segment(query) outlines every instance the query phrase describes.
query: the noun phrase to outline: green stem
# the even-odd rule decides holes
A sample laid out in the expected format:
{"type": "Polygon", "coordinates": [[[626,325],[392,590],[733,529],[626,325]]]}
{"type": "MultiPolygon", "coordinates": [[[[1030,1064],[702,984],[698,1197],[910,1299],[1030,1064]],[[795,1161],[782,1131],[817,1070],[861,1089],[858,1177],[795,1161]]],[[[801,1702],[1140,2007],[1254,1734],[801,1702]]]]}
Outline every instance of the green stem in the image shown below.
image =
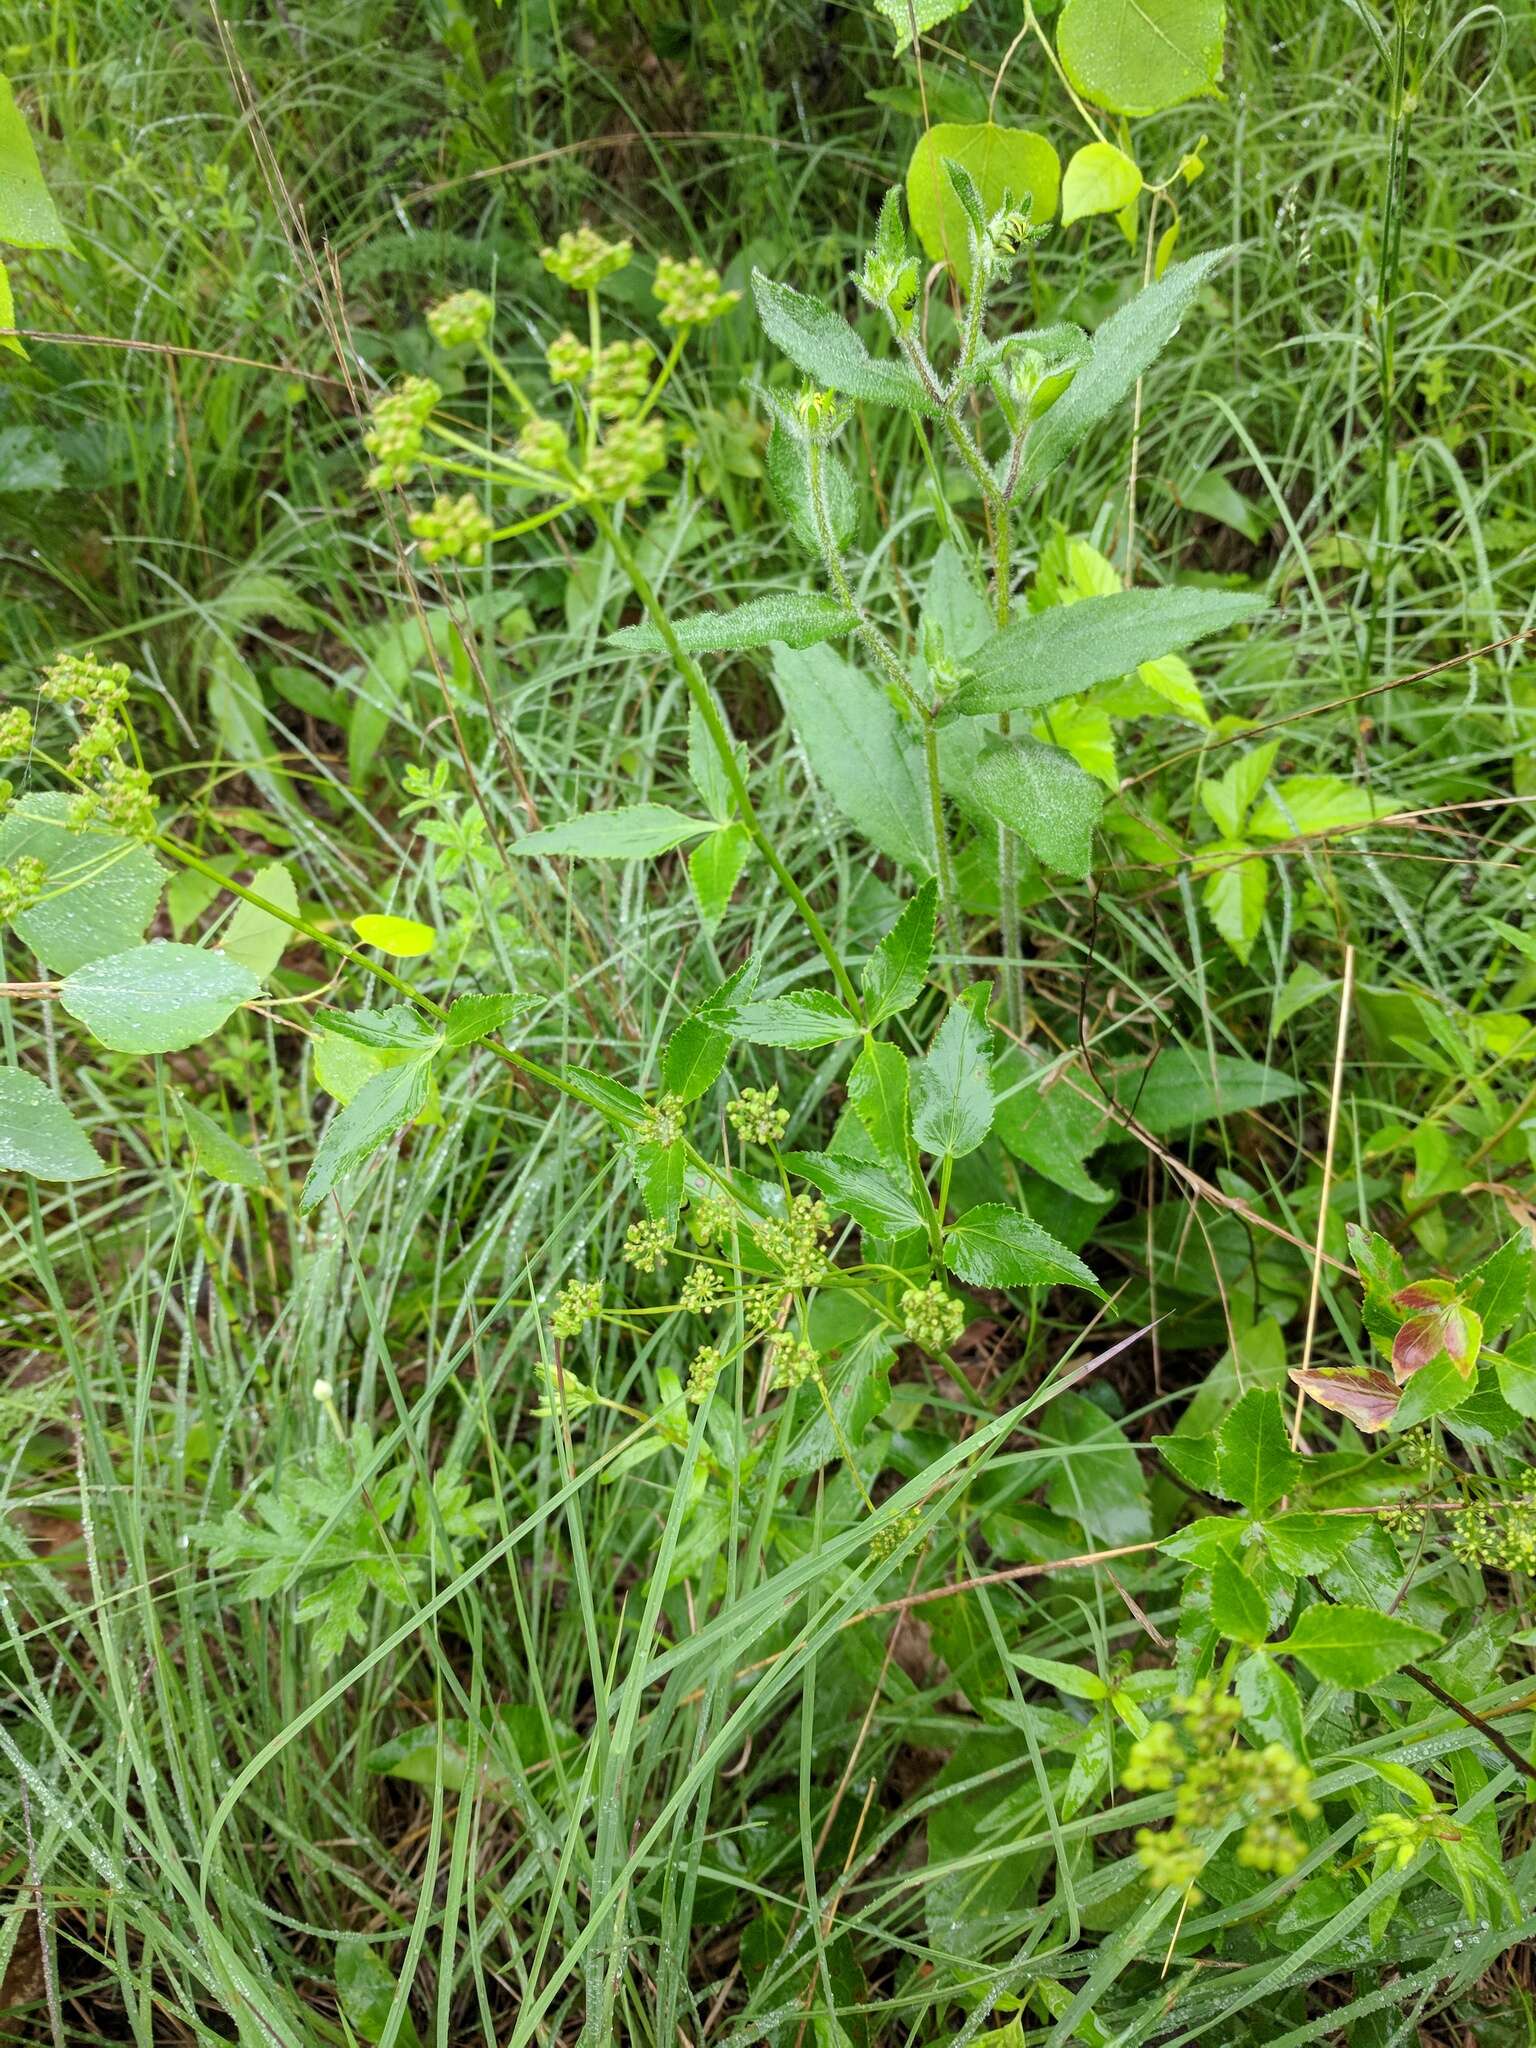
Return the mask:
{"type": "MultiPolygon", "coordinates": [[[[1000,824],[998,843],[999,867],[1000,931],[1003,960],[1004,1015],[1010,1030],[1017,1034],[1022,1028],[1022,940],[1018,906],[1017,837],[1009,826],[1000,824]]],[[[994,601],[996,621],[1000,631],[1009,619],[1012,539],[1011,510],[1005,498],[996,508],[994,518],[994,601]]],[[[1005,711],[999,715],[999,732],[1006,738],[1010,732],[1011,716],[1005,711]]]]}
{"type": "Polygon", "coordinates": [[[738,758],[706,680],[694,659],[685,651],[642,569],[621,537],[606,507],[594,503],[589,511],[677,667],[706,728],[740,812],[743,825],[796,908],[808,932],[829,967],[844,1002],[856,1018],[862,1019],[862,1004],[835,945],[819,917],[776,850],[754,807],[738,758]]]}
{"type": "Polygon", "coordinates": [[[687,327],[678,330],[669,352],[657,377],[646,396],[636,416],[636,421],[643,421],[654,407],[667,384],[680,359],[689,331],[687,327]]]}

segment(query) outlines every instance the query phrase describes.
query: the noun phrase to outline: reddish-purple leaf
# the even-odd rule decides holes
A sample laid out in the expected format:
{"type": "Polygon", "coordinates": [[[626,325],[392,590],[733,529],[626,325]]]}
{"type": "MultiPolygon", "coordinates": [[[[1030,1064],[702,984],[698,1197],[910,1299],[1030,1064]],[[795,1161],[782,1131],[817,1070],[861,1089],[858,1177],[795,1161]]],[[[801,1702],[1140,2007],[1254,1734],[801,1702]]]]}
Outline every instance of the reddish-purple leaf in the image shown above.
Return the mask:
{"type": "Polygon", "coordinates": [[[1290,1371],[1289,1378],[1320,1405],[1345,1416],[1359,1428],[1375,1431],[1388,1427],[1402,1396],[1390,1375],[1378,1369],[1322,1368],[1290,1371]]]}

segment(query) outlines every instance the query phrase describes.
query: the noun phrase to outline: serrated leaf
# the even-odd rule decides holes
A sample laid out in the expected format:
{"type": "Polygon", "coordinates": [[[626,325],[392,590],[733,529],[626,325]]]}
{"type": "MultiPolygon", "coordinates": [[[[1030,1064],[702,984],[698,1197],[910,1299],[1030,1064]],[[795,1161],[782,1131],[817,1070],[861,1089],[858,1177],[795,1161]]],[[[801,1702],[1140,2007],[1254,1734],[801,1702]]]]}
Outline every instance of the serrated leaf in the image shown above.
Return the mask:
{"type": "MultiPolygon", "coordinates": [[[[1174,335],[1197,293],[1229,254],[1223,248],[1174,265],[1100,326],[1093,338],[1092,351],[1062,395],[1034,425],[1020,472],[1020,488],[1027,491],[1037,487],[1095,427],[1124,399],[1174,335]]],[[[1173,650],[1166,648],[1148,650],[1149,656],[1173,650]]]]}
{"type": "Polygon", "coordinates": [[[198,1167],[211,1178],[221,1183],[259,1191],[266,1187],[266,1177],[256,1156],[215,1120],[190,1103],[182,1101],[179,1106],[198,1167]]]}
{"type": "Polygon", "coordinates": [[[1273,1647],[1300,1660],[1316,1678],[1349,1689],[1367,1688],[1416,1659],[1431,1654],[1442,1642],[1438,1633],[1375,1609],[1345,1604],[1312,1606],[1301,1616],[1290,1636],[1273,1647]]]}
{"type": "Polygon", "coordinates": [[[629,1149],[632,1172],[649,1217],[675,1226],[685,1184],[686,1148],[680,1139],[664,1146],[646,1139],[634,1142],[629,1149]]]}
{"type": "Polygon", "coordinates": [[[830,307],[754,269],[751,288],[765,335],[792,363],[817,383],[854,398],[929,415],[935,410],[905,362],[874,359],[859,334],[830,307]]]}
{"type": "Polygon", "coordinates": [[[668,805],[646,803],[587,814],[564,823],[525,834],[507,849],[516,856],[566,856],[590,859],[619,860],[656,857],[714,829],[712,820],[689,818],[668,805]]]}
{"type": "Polygon", "coordinates": [[[1279,1570],[1292,1576],[1321,1571],[1337,1559],[1360,1532],[1364,1523],[1348,1515],[1330,1515],[1297,1511],[1279,1515],[1263,1523],[1264,1543],[1279,1570]]]}
{"type": "Polygon", "coordinates": [[[212,950],[168,941],[158,941],[88,963],[62,980],[59,993],[61,1005],[111,1051],[158,1054],[188,1048],[218,1030],[241,1004],[260,995],[260,983],[248,968],[212,950]]]}
{"type": "Polygon", "coordinates": [[[680,1024],[669,1039],[662,1056],[662,1082],[664,1090],[686,1103],[697,1099],[707,1091],[724,1068],[732,1043],[730,1035],[693,1016],[680,1024]]]}
{"type": "Polygon", "coordinates": [[[1400,1401],[1393,1419],[1393,1428],[1400,1431],[1413,1428],[1436,1416],[1447,1415],[1469,1399],[1477,1385],[1475,1375],[1462,1372],[1450,1356],[1442,1352],[1433,1362],[1412,1374],[1403,1386],[1400,1401]]]}
{"type": "Polygon", "coordinates": [[[1139,167],[1124,152],[1108,142],[1093,142],[1080,147],[1069,160],[1061,187],[1061,223],[1064,228],[1087,216],[1118,212],[1138,197],[1144,181],[1139,167]]]}
{"type": "Polygon", "coordinates": [[[451,1005],[442,1030],[442,1041],[445,1049],[453,1050],[484,1039],[520,1014],[536,1006],[538,999],[529,995],[501,994],[470,994],[457,998],[451,1005]]]}
{"type": "MultiPolygon", "coordinates": [[[[834,598],[812,593],[775,593],[720,611],[699,614],[670,622],[678,643],[687,651],[744,651],[777,642],[800,649],[848,633],[855,623],[855,615],[834,598]]],[[[665,644],[657,627],[650,620],[608,634],[608,644],[634,651],[665,652],[665,644]]]]}
{"type": "Polygon", "coordinates": [[[911,1143],[909,1062],[898,1046],[868,1038],[848,1074],[847,1098],[880,1158],[904,1170],[908,1163],[911,1143]]]}
{"type": "Polygon", "coordinates": [[[1215,1435],[1175,1435],[1154,1436],[1152,1443],[1172,1470],[1188,1485],[1201,1492],[1215,1494],[1220,1492],[1219,1449],[1215,1435]]]}
{"type": "Polygon", "coordinates": [[[870,844],[911,871],[926,877],[934,868],[927,797],[919,749],[883,692],[831,649],[824,647],[801,652],[775,651],[774,678],[792,729],[822,790],[870,844]]]}
{"type": "Polygon", "coordinates": [[[1466,1275],[1462,1288],[1482,1319],[1484,1342],[1495,1343],[1526,1307],[1533,1268],[1532,1239],[1530,1229],[1522,1226],[1497,1252],[1466,1275]]]}
{"type": "Polygon", "coordinates": [[[373,1076],[327,1125],[299,1198],[300,1213],[306,1213],[335,1191],[342,1179],[396,1132],[414,1120],[426,1102],[431,1074],[430,1054],[398,1064],[373,1076]]]}
{"type": "Polygon", "coordinates": [[[932,262],[948,262],[962,280],[969,275],[969,243],[965,211],[944,170],[945,163],[959,164],[972,178],[984,210],[996,211],[1008,191],[1017,205],[1029,200],[1031,221],[1041,225],[1055,216],[1060,190],[1060,161],[1052,144],[1041,134],[984,121],[975,123],[941,123],[928,129],[914,150],[906,176],[906,192],[912,228],[932,262]]]}
{"type": "Polygon", "coordinates": [[[914,1066],[911,1078],[914,1139],[923,1150],[937,1157],[962,1157],[981,1144],[991,1128],[994,1100],[991,1073],[991,1033],[964,1002],[952,1003],[927,1055],[914,1066]]]}
{"type": "Polygon", "coordinates": [[[890,931],[885,934],[862,970],[861,989],[869,1028],[911,1006],[923,991],[933,952],[936,923],[937,885],[930,877],[907,904],[890,931]]]}
{"type": "Polygon", "coordinates": [[[19,796],[0,820],[0,866],[11,866],[23,856],[41,861],[46,875],[43,898],[10,920],[18,937],[55,974],[66,975],[90,962],[123,950],[140,939],[159,901],[166,875],[149,849],[119,834],[90,827],[75,832],[65,823],[74,799],[63,791],[19,796]]]}
{"type": "Polygon", "coordinates": [[[562,1071],[562,1078],[569,1090],[581,1100],[596,1108],[619,1128],[627,1130],[645,1118],[648,1112],[644,1098],[635,1091],[605,1075],[573,1064],[567,1064],[562,1071]]]}
{"type": "Polygon", "coordinates": [[[1198,785],[1201,802],[1225,840],[1241,842],[1247,813],[1260,794],[1279,750],[1279,742],[1269,742],[1238,757],[1218,776],[1206,778],[1198,785]]]}
{"type": "Polygon", "coordinates": [[[435,1046],[439,1034],[419,1013],[407,1004],[397,1003],[380,1010],[346,1011],[328,1009],[321,1012],[321,1021],[326,1031],[374,1050],[412,1054],[435,1046]]]}
{"type": "Polygon", "coordinates": [[[812,1182],[835,1209],[848,1213],[863,1230],[877,1236],[890,1237],[926,1228],[926,1219],[907,1190],[879,1168],[827,1153],[794,1152],[784,1155],[787,1168],[812,1182]]]}
{"type": "Polygon", "coordinates": [[[1240,962],[1246,966],[1262,926],[1269,883],[1266,864],[1239,845],[1224,845],[1202,852],[1202,867],[1208,857],[1223,863],[1206,875],[1201,900],[1215,928],[1240,962]]]}
{"type": "Polygon", "coordinates": [[[1259,1514],[1299,1482],[1303,1463],[1291,1449],[1278,1395],[1272,1388],[1250,1388],[1226,1414],[1217,1433],[1220,1488],[1223,1496],[1237,1502],[1251,1514],[1259,1514]]]}
{"type": "Polygon", "coordinates": [[[1057,50],[1071,84],[1086,99],[1112,113],[1141,117],[1214,93],[1222,70],[1225,0],[1114,0],[1066,0],[1057,29],[1057,50]]]}
{"type": "Polygon", "coordinates": [[[704,927],[712,931],[724,916],[743,871],[751,846],[751,838],[744,826],[732,824],[710,833],[693,849],[688,858],[689,876],[704,927]]]}
{"type": "Polygon", "coordinates": [[[1042,863],[1079,880],[1091,872],[1093,832],[1104,805],[1102,785],[1061,749],[1019,734],[989,742],[976,757],[968,792],[987,813],[1015,832],[1042,863]]]}
{"type": "Polygon", "coordinates": [[[1536,1336],[1527,1336],[1510,1345],[1496,1363],[1497,1382],[1504,1399],[1517,1414],[1529,1418],[1536,1418],[1536,1336]]]}
{"type": "Polygon", "coordinates": [[[912,44],[914,33],[923,34],[964,11],[971,4],[971,0],[874,0],[876,10],[885,17],[894,31],[895,39],[893,54],[899,56],[912,44]]]}
{"type": "Polygon", "coordinates": [[[944,1256],[952,1273],[973,1285],[1000,1288],[1065,1284],[1081,1286],[1102,1297],[1103,1291],[1089,1267],[1075,1254],[1030,1219],[1003,1204],[983,1204],[966,1211],[944,1234],[944,1256]]]}
{"type": "Polygon", "coordinates": [[[729,1028],[732,1036],[756,1044],[810,1049],[859,1035],[860,1026],[836,996],[823,991],[796,991],[783,996],[755,999],[740,1005],[729,1028]]]}
{"type": "MultiPolygon", "coordinates": [[[[1123,590],[1024,614],[1000,630],[969,659],[969,677],[951,699],[949,709],[968,716],[1043,706],[1135,671],[1141,664],[1253,619],[1266,608],[1264,599],[1243,593],[1176,588],[1123,590]]],[[[1059,405],[1034,430],[1038,434],[1048,425],[1059,405]]]]}
{"type": "Polygon", "coordinates": [[[1233,1559],[1221,1558],[1212,1567],[1210,1590],[1210,1611],[1213,1624],[1225,1637],[1253,1648],[1264,1642],[1268,1633],[1268,1605],[1264,1595],[1233,1559]]]}
{"type": "Polygon", "coordinates": [[[0,1067],[0,1170],[26,1173],[39,1180],[66,1182],[91,1178],[107,1171],[82,1126],[63,1101],[36,1076],[15,1067],[0,1067]]]}
{"type": "Polygon", "coordinates": [[[69,250],[70,242],[42,176],[35,146],[8,79],[0,73],[0,241],[24,249],[51,248],[69,250]]]}

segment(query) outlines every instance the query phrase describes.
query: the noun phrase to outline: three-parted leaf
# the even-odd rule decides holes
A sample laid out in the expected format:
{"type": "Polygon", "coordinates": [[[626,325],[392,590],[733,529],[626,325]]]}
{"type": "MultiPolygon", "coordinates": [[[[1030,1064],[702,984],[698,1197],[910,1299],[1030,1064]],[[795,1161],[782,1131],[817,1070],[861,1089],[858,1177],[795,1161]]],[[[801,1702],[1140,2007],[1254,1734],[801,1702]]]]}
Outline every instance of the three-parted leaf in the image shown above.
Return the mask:
{"type": "Polygon", "coordinates": [[[946,707],[964,715],[1040,707],[1135,671],[1139,665],[1250,620],[1266,608],[1263,599],[1247,593],[1176,588],[1123,590],[1023,615],[995,635],[969,659],[970,674],[946,707]]]}
{"type": "MultiPolygon", "coordinates": [[[[855,625],[854,614],[835,599],[815,593],[778,593],[754,599],[734,608],[697,614],[671,623],[678,644],[688,652],[748,650],[777,642],[798,649],[845,634],[855,625]]],[[[635,652],[664,652],[666,645],[658,628],[648,620],[609,634],[609,644],[635,652]]]]}

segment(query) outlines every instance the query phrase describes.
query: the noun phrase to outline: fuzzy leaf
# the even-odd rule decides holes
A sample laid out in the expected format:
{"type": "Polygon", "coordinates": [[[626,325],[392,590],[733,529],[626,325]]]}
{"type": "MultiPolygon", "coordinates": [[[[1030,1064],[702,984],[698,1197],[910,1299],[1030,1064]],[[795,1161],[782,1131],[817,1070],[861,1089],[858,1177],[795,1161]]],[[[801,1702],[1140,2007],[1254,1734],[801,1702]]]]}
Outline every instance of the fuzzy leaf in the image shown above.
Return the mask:
{"type": "MultiPolygon", "coordinates": [[[[766,453],[765,470],[771,496],[784,520],[804,548],[819,559],[821,547],[811,490],[807,446],[782,423],[776,421],[771,431],[766,453]]],[[[857,521],[857,503],[848,470],[833,448],[825,448],[822,455],[822,484],[829,524],[835,543],[840,547],[849,542],[857,521]]]]}
{"type": "MultiPolygon", "coordinates": [[[[797,649],[846,634],[855,623],[854,614],[833,598],[811,593],[777,593],[751,600],[737,607],[694,615],[671,623],[678,643],[687,651],[744,651],[778,642],[797,649]]],[[[608,634],[608,643],[635,652],[666,652],[661,634],[653,623],[646,621],[608,634]]]]}
{"type": "Polygon", "coordinates": [[[926,877],[935,868],[920,754],[883,691],[828,647],[797,652],[776,651],[773,676],[792,728],[818,782],[832,802],[870,844],[911,871],[926,877]]]}
{"type": "Polygon", "coordinates": [[[689,818],[667,805],[646,803],[591,813],[562,824],[527,833],[507,848],[515,856],[570,856],[578,858],[621,860],[659,856],[713,829],[713,821],[689,818]]]}
{"type": "Polygon", "coordinates": [[[729,1028],[733,1037],[757,1044],[811,1049],[859,1035],[860,1026],[836,996],[823,991],[796,991],[783,996],[760,998],[742,1004],[729,1028]]]}
{"type": "Polygon", "coordinates": [[[743,871],[751,846],[750,836],[743,826],[733,824],[712,832],[695,847],[688,857],[689,876],[704,926],[711,932],[724,916],[743,871]]]}
{"type": "MultiPolygon", "coordinates": [[[[1203,638],[1251,620],[1265,609],[1264,599],[1243,593],[1173,587],[1119,591],[1022,615],[987,641],[969,661],[970,676],[950,701],[950,710],[969,715],[1043,706],[1134,671],[1141,663],[1175,652],[1203,638]]],[[[1060,404],[1034,430],[1042,433],[1060,408],[1060,404]]]]}
{"type": "Polygon", "coordinates": [[[912,373],[903,362],[872,358],[859,334],[828,305],[753,270],[752,287],[761,324],[769,340],[814,382],[854,398],[930,415],[933,408],[912,373]]]}
{"type": "Polygon", "coordinates": [[[1015,734],[988,744],[976,758],[968,791],[987,813],[1016,832],[1041,862],[1078,880],[1091,872],[1093,832],[1105,801],[1101,785],[1060,748],[1015,734]]]}
{"type": "Polygon", "coordinates": [[[950,1007],[928,1054],[914,1066],[912,1077],[913,1130],[917,1145],[934,1156],[951,1158],[966,1155],[982,1143],[991,1127],[994,1101],[991,1077],[991,1033],[964,1002],[955,1002],[950,1007]]]}
{"type": "Polygon", "coordinates": [[[23,855],[41,861],[46,875],[43,898],[11,920],[18,937],[54,974],[65,975],[90,962],[124,950],[139,940],[155,911],[166,876],[149,849],[114,832],[95,829],[73,830],[65,823],[74,799],[63,791],[20,795],[0,820],[0,866],[10,866],[23,855]]]}

